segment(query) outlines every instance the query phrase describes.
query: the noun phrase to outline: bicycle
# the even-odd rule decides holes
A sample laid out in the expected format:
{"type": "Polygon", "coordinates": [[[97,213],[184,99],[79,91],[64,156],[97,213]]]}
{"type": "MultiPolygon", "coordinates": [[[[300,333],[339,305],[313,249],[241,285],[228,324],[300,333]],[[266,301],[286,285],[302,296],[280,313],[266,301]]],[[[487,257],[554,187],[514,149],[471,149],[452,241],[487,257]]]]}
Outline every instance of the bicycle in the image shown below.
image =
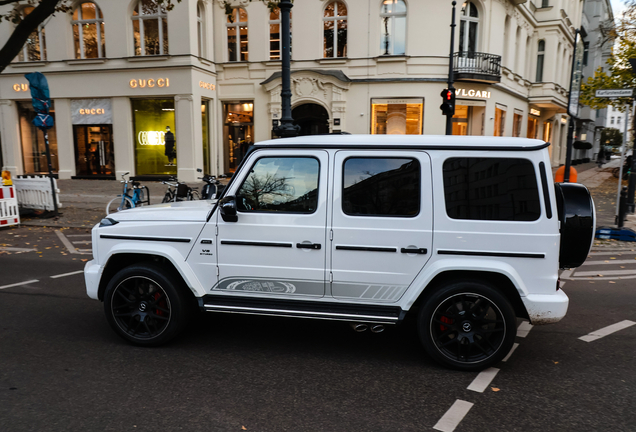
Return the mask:
{"type": "Polygon", "coordinates": [[[123,190],[121,194],[109,201],[106,207],[106,213],[107,215],[115,212],[150,204],[150,196],[148,186],[141,186],[141,184],[133,179],[128,180],[124,177],[130,173],[127,172],[122,175],[123,190]]]}
{"type": "Polygon", "coordinates": [[[162,183],[168,185],[168,188],[161,203],[176,202],[186,200],[190,201],[200,199],[198,191],[195,189],[182,182],[180,182],[174,177],[170,177],[168,181],[162,181],[162,183]]]}

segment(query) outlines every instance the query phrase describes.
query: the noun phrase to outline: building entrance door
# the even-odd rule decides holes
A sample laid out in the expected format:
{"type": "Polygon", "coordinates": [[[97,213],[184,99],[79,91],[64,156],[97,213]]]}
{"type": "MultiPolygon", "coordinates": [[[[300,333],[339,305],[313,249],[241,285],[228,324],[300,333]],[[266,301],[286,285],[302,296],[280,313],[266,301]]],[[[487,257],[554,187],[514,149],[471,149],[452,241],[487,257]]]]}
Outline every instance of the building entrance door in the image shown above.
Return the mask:
{"type": "Polygon", "coordinates": [[[292,117],[297,125],[300,126],[299,136],[327,134],[329,133],[329,126],[328,122],[329,116],[325,108],[316,104],[309,103],[298,106],[292,110],[292,117]]]}
{"type": "Polygon", "coordinates": [[[74,125],[74,138],[76,161],[76,178],[88,177],[91,178],[115,178],[114,163],[114,155],[112,137],[112,125],[74,125]]]}

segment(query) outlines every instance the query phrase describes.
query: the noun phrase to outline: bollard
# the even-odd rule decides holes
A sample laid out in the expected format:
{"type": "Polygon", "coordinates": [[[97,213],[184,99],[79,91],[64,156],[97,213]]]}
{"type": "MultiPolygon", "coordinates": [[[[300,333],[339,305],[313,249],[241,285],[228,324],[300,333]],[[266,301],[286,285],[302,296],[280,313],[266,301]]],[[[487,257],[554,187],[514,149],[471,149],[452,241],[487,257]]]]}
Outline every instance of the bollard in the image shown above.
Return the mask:
{"type": "Polygon", "coordinates": [[[627,208],[627,188],[628,187],[624,186],[621,191],[620,195],[619,204],[619,211],[617,224],[618,228],[622,228],[624,224],[626,218],[627,208]]]}

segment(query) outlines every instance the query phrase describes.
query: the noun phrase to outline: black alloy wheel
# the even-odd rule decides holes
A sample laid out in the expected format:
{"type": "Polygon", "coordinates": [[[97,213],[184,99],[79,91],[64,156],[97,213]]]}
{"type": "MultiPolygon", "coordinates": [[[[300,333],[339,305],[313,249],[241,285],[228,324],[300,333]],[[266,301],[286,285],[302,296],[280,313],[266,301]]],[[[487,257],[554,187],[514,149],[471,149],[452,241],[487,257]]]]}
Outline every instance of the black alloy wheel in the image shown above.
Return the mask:
{"type": "Polygon", "coordinates": [[[121,337],[135,344],[153,346],[162,344],[173,338],[184,328],[187,318],[187,301],[176,279],[153,264],[141,264],[128,267],[118,272],[108,285],[106,291],[104,304],[106,315],[110,325],[121,337]]]}
{"type": "Polygon", "coordinates": [[[431,297],[421,309],[418,324],[421,339],[429,355],[442,364],[461,370],[479,370],[492,365],[501,360],[511,350],[516,333],[516,318],[510,303],[494,288],[484,283],[468,282],[457,282],[444,286],[431,297]]]}

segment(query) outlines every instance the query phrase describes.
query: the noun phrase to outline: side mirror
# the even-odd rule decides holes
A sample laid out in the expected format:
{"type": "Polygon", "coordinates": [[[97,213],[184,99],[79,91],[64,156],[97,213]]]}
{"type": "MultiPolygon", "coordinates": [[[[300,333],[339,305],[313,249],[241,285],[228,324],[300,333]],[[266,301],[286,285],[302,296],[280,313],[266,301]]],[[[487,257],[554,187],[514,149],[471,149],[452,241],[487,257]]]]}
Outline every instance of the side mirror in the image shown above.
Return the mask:
{"type": "Polygon", "coordinates": [[[238,221],[236,201],[234,196],[227,196],[219,201],[220,212],[221,216],[225,222],[236,222],[238,221]]]}

